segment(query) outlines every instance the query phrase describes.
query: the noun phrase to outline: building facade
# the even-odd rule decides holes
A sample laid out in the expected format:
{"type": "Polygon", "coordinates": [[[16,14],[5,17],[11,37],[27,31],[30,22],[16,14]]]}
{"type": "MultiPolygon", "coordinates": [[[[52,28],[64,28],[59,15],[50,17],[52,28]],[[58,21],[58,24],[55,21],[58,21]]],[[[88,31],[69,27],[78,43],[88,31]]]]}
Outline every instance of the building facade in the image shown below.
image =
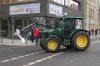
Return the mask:
{"type": "Polygon", "coordinates": [[[84,0],[84,20],[86,24],[85,23],[86,27],[85,29],[89,30],[93,30],[97,29],[98,23],[99,23],[98,18],[98,12],[99,14],[98,5],[98,0],[84,0]]]}
{"type": "Polygon", "coordinates": [[[49,23],[48,20],[55,21],[56,19],[56,17],[67,15],[80,16],[84,18],[83,20],[84,28],[85,29],[89,30],[96,29],[98,25],[98,14],[97,10],[98,12],[98,8],[97,1],[99,0],[0,0],[0,9],[3,9],[1,10],[0,11],[1,25],[2,31],[3,29],[5,33],[3,33],[7,36],[11,36],[12,32],[12,28],[13,26],[15,32],[16,27],[19,25],[23,26],[21,27],[23,28],[30,24],[34,22],[35,19],[39,18],[41,22],[42,22],[46,23],[45,22],[49,23]],[[12,16],[14,21],[13,25],[10,23],[8,23],[8,19],[9,15],[11,18],[12,16]],[[65,4],[66,6],[63,5],[65,4]]]}

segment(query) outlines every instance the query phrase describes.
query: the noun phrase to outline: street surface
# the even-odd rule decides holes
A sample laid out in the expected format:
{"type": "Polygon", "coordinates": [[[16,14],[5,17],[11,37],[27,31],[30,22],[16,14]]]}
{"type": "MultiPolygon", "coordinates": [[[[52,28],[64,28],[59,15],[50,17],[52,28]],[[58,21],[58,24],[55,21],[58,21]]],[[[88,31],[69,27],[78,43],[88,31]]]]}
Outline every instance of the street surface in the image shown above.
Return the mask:
{"type": "Polygon", "coordinates": [[[79,51],[69,50],[65,48],[62,48],[61,51],[60,51],[57,53],[48,53],[44,51],[38,46],[37,47],[31,46],[14,46],[0,45],[0,66],[100,66],[100,42],[98,38],[98,40],[96,39],[94,40],[93,38],[90,46],[88,50],[87,51],[77,52],[79,51]]]}

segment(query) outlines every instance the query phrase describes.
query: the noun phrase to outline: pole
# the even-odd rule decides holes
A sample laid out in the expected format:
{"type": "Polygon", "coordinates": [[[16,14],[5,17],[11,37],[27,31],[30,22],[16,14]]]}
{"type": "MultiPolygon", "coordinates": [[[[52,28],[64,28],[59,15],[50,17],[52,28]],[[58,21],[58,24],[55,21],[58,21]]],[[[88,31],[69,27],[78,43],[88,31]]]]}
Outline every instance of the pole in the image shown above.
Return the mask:
{"type": "Polygon", "coordinates": [[[90,12],[90,2],[89,5],[89,32],[90,30],[90,15],[91,17],[90,12]]]}
{"type": "Polygon", "coordinates": [[[1,31],[2,33],[1,23],[1,19],[0,22],[0,33],[1,43],[3,43],[3,39],[1,33],[2,35],[1,31]]]}
{"type": "Polygon", "coordinates": [[[0,21],[0,36],[1,42],[2,44],[1,32],[1,19],[0,21]]]}
{"type": "Polygon", "coordinates": [[[64,16],[65,18],[66,8],[66,0],[64,0],[64,16]]]}
{"type": "Polygon", "coordinates": [[[13,15],[11,19],[12,19],[12,45],[14,43],[13,39],[14,35],[14,22],[13,15]]]}

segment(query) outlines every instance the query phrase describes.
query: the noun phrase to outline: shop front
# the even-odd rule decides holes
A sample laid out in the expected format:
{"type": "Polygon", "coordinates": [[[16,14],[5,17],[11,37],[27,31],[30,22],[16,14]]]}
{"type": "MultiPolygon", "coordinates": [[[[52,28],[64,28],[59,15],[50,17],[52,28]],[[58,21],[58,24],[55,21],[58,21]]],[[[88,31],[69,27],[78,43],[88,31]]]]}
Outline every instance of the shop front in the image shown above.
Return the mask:
{"type": "MultiPolygon", "coordinates": [[[[36,21],[36,19],[39,19],[40,22],[45,24],[49,24],[49,25],[54,22],[56,22],[56,18],[60,16],[63,16],[63,6],[59,4],[51,2],[52,1],[46,0],[44,0],[40,1],[42,0],[37,0],[37,1],[21,3],[10,4],[6,6],[8,7],[5,8],[10,9],[6,11],[9,11],[9,15],[8,13],[6,17],[5,20],[6,20],[5,23],[7,24],[4,24],[5,28],[2,26],[2,29],[5,30],[6,30],[6,35],[5,36],[7,37],[12,35],[12,32],[16,32],[15,31],[18,26],[21,26],[21,28],[24,28],[32,23],[36,21]],[[7,20],[9,19],[7,17],[10,17],[11,18],[9,24],[7,20]]],[[[3,25],[3,23],[5,22],[1,21],[3,25]]]]}

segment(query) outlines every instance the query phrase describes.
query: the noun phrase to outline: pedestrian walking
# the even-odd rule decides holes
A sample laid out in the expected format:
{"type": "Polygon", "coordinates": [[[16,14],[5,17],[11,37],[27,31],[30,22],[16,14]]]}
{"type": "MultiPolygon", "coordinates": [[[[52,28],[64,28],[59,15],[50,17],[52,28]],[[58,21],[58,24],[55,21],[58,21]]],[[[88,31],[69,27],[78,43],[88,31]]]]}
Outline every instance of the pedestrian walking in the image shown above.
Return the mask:
{"type": "Polygon", "coordinates": [[[30,38],[32,43],[34,43],[34,36],[33,31],[34,33],[34,28],[32,26],[32,29],[30,33],[30,38]]]}
{"type": "Polygon", "coordinates": [[[98,31],[98,29],[95,29],[95,34],[97,37],[98,31]]]}

